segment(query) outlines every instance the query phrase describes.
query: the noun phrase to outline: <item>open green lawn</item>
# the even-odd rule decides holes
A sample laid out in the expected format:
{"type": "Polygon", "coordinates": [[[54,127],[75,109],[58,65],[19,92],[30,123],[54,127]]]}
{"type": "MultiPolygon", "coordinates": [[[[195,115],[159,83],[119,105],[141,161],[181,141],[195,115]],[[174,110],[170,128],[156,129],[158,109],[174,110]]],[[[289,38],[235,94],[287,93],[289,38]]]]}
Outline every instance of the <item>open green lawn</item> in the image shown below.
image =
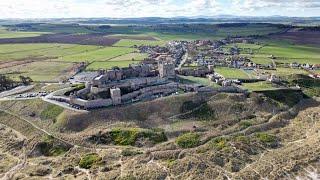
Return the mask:
{"type": "Polygon", "coordinates": [[[104,61],[94,62],[89,65],[86,70],[90,71],[102,69],[110,69],[114,67],[127,67],[131,64],[136,64],[140,62],[141,61],[133,61],[129,60],[131,61],[104,61]]]}
{"type": "Polygon", "coordinates": [[[138,40],[126,39],[122,39],[115,44],[113,46],[130,47],[134,46],[134,45],[138,46],[145,45],[157,46],[155,45],[163,46],[167,43],[165,41],[155,40],[138,40]]]}
{"type": "Polygon", "coordinates": [[[14,31],[9,31],[5,29],[0,27],[0,39],[5,38],[13,38],[30,37],[34,37],[39,36],[43,34],[47,34],[48,33],[38,32],[30,32],[14,31]]]}
{"type": "Polygon", "coordinates": [[[272,83],[271,82],[263,81],[262,82],[248,83],[243,83],[242,86],[244,89],[248,89],[250,91],[255,91],[270,90],[277,89],[274,87],[272,87],[272,83]]]}
{"type": "Polygon", "coordinates": [[[230,79],[250,79],[250,76],[244,71],[240,69],[231,68],[225,67],[216,67],[214,70],[218,73],[224,76],[225,78],[230,79]]]}
{"type": "Polygon", "coordinates": [[[73,63],[55,62],[44,61],[40,61],[38,62],[34,62],[26,64],[16,66],[7,68],[0,69],[0,74],[6,74],[10,77],[14,79],[18,79],[19,75],[31,77],[34,81],[58,81],[68,76],[69,69],[73,66],[73,63]]]}

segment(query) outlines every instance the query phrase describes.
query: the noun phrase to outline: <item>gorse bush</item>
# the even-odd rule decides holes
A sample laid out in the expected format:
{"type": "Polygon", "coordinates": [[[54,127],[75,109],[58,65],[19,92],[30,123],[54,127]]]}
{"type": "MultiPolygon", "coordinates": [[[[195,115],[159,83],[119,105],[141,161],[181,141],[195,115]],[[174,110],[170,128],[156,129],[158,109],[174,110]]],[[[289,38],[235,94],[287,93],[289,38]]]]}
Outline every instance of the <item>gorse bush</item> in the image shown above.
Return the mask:
{"type": "Polygon", "coordinates": [[[200,145],[200,135],[196,133],[187,133],[182,135],[178,137],[177,136],[176,143],[177,143],[179,147],[186,148],[192,148],[197,146],[200,145]]]}
{"type": "Polygon", "coordinates": [[[167,140],[167,138],[163,130],[157,129],[148,130],[137,128],[116,128],[111,130],[110,135],[113,142],[117,145],[135,145],[136,141],[140,138],[144,138],[149,140],[150,141],[155,144],[163,142],[167,140]]]}
{"type": "Polygon", "coordinates": [[[214,147],[220,150],[221,149],[223,149],[227,147],[228,146],[227,142],[228,144],[228,139],[223,137],[221,137],[213,139],[212,143],[213,147],[214,147]]]}
{"type": "Polygon", "coordinates": [[[79,167],[87,169],[89,169],[94,165],[98,164],[101,160],[103,158],[99,157],[99,155],[97,154],[88,154],[84,155],[81,159],[79,163],[79,167]]]}

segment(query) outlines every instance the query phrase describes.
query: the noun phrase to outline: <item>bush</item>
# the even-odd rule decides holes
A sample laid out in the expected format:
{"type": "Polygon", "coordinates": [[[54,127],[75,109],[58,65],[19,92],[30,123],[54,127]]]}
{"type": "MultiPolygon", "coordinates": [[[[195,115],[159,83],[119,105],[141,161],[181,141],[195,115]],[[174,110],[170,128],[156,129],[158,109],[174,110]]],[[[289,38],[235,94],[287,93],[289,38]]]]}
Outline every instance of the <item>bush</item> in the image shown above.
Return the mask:
{"type": "Polygon", "coordinates": [[[252,124],[252,123],[248,121],[244,121],[240,122],[241,129],[245,129],[253,125],[252,124]]]}
{"type": "Polygon", "coordinates": [[[276,147],[277,145],[277,138],[276,136],[265,133],[260,133],[256,134],[256,136],[260,142],[261,142],[266,145],[270,147],[276,147]]]}
{"type": "Polygon", "coordinates": [[[42,142],[38,143],[36,147],[39,148],[40,152],[45,156],[58,156],[63,154],[70,149],[66,146],[59,144],[55,143],[54,138],[52,136],[48,136],[48,135],[44,137],[42,142]]]}
{"type": "Polygon", "coordinates": [[[276,141],[276,136],[265,133],[260,133],[256,134],[256,136],[259,140],[260,141],[264,143],[272,143],[276,141]]]}
{"type": "Polygon", "coordinates": [[[234,136],[234,140],[237,142],[240,142],[248,144],[250,141],[249,137],[245,136],[236,136],[235,138],[234,136]]]}
{"type": "Polygon", "coordinates": [[[132,156],[140,154],[142,154],[142,152],[140,151],[136,151],[128,148],[123,150],[122,149],[121,155],[126,156],[132,156]]]}
{"type": "Polygon", "coordinates": [[[94,154],[87,154],[83,157],[82,157],[79,163],[79,166],[82,168],[89,169],[94,165],[98,164],[101,160],[102,158],[98,156],[100,155],[94,154]]]}
{"type": "Polygon", "coordinates": [[[228,146],[227,144],[228,140],[226,138],[222,137],[217,137],[219,138],[215,138],[212,143],[214,147],[220,150],[221,149],[223,149],[227,147],[228,146]]]}
{"type": "Polygon", "coordinates": [[[184,148],[192,148],[197,146],[200,145],[200,135],[196,133],[187,133],[185,134],[184,134],[180,136],[176,139],[176,143],[177,143],[179,147],[184,148]]]}
{"type": "Polygon", "coordinates": [[[134,145],[138,137],[139,130],[135,128],[125,129],[115,128],[117,129],[114,129],[110,132],[112,140],[113,140],[116,145],[134,145]]]}
{"type": "Polygon", "coordinates": [[[110,133],[112,141],[117,145],[135,145],[136,142],[138,138],[144,138],[148,139],[153,143],[155,144],[163,142],[167,140],[167,138],[163,130],[155,129],[151,130],[147,130],[136,128],[114,128],[110,133]]]}

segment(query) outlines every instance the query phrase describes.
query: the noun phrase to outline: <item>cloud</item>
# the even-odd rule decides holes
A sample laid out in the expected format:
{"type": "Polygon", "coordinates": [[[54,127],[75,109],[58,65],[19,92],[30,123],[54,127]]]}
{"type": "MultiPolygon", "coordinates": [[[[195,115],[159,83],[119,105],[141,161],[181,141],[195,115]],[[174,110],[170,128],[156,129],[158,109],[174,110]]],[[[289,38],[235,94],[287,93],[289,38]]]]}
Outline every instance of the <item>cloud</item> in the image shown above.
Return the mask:
{"type": "Polygon", "coordinates": [[[295,11],[301,12],[304,10],[311,10],[315,15],[319,15],[320,9],[320,0],[222,0],[140,0],[0,0],[0,18],[51,18],[74,17],[136,17],[159,16],[163,17],[182,16],[195,16],[199,15],[212,16],[220,14],[225,14],[242,15],[247,14],[254,15],[267,14],[270,12],[278,13],[278,14],[290,12],[295,16],[295,11]]]}
{"type": "Polygon", "coordinates": [[[265,10],[272,9],[274,8],[278,10],[285,11],[285,10],[290,11],[296,10],[298,11],[302,9],[316,9],[320,8],[320,1],[318,0],[233,0],[233,8],[237,9],[240,11],[255,11],[264,9],[265,10]]]}

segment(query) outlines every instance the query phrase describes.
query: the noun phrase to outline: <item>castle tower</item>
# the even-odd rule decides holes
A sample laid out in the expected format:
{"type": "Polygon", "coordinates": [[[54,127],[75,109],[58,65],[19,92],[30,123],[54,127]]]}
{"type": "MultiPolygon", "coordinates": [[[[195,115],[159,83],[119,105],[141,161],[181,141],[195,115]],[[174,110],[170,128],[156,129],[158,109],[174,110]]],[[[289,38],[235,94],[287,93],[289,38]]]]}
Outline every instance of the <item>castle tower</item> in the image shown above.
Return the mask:
{"type": "Polygon", "coordinates": [[[159,62],[158,66],[159,74],[161,78],[175,78],[175,65],[172,63],[159,62]]]}
{"type": "Polygon", "coordinates": [[[110,91],[111,98],[113,102],[113,105],[120,105],[121,103],[121,92],[120,88],[111,88],[110,91]]]}

